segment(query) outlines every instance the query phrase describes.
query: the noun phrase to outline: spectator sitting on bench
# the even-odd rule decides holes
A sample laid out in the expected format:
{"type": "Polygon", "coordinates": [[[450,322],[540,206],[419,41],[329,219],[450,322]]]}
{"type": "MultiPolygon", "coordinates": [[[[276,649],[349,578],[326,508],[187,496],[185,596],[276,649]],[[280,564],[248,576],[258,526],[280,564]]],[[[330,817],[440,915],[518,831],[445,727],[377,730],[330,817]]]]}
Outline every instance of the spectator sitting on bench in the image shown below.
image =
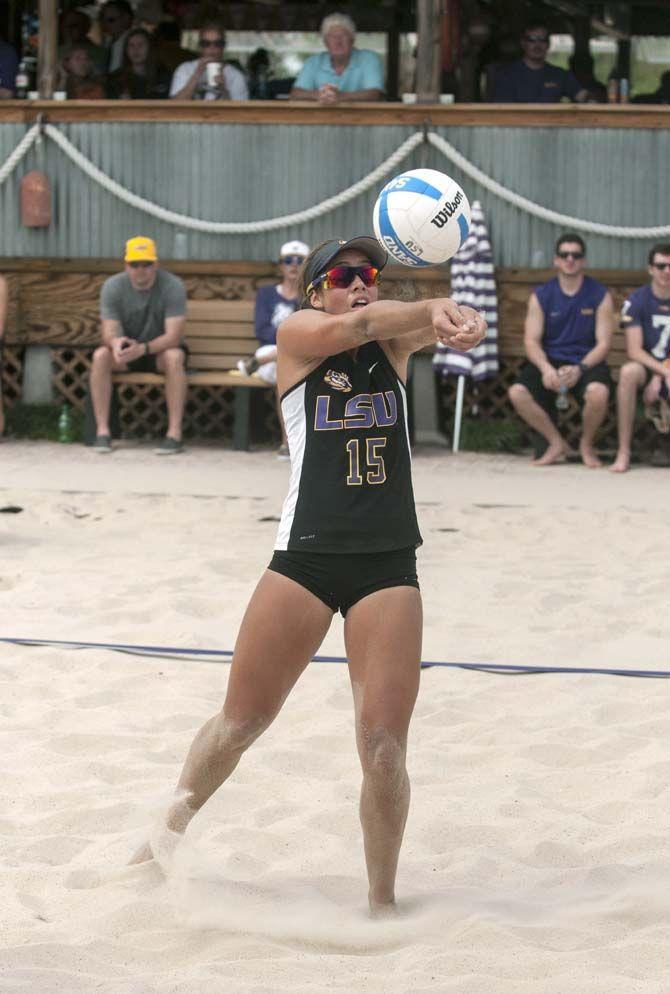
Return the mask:
{"type": "MultiPolygon", "coordinates": [[[[298,283],[301,267],[310,249],[304,242],[293,240],[282,245],[279,258],[281,277],[280,283],[260,287],[257,293],[254,314],[255,332],[260,344],[253,357],[237,362],[238,369],[245,375],[256,373],[267,382],[276,386],[277,380],[277,351],[276,342],[277,330],[281,322],[300,307],[298,283]]],[[[278,404],[279,417],[282,434],[282,444],[278,454],[282,457],[289,455],[281,412],[278,404]]]]}
{"type": "Polygon", "coordinates": [[[618,450],[616,459],[610,468],[615,472],[627,472],[630,464],[632,438],[638,391],[642,390],[645,406],[652,408],[661,401],[668,401],[670,386],[670,244],[656,244],[648,253],[648,270],[651,277],[651,282],[632,292],[624,302],[621,314],[621,326],[625,331],[628,361],[621,367],[617,392],[618,450]]]}
{"type": "Polygon", "coordinates": [[[583,424],[580,451],[582,462],[591,469],[602,465],[594,450],[595,434],[606,416],[611,384],[610,372],[605,360],[611,344],[613,328],[613,304],[611,296],[605,287],[584,273],[586,250],[584,240],[578,234],[564,234],[557,240],[554,263],[559,275],[536,289],[529,298],[525,327],[524,344],[528,361],[521,369],[518,381],[509,388],[508,395],[518,415],[546,440],[547,446],[543,455],[535,460],[535,465],[542,466],[563,461],[568,449],[555,423],[556,408],[567,404],[567,391],[573,391],[583,409],[583,424]]]}
{"type": "Polygon", "coordinates": [[[157,454],[168,455],[182,451],[182,424],[187,385],[185,370],[187,351],[182,337],[186,312],[186,294],[184,285],[179,278],[159,268],[155,243],[150,238],[139,236],[127,240],[124,255],[125,271],[106,280],[101,289],[100,302],[102,345],[94,352],[90,378],[90,390],[96,422],[95,451],[108,454],[111,450],[109,416],[113,373],[132,371],[164,373],[168,418],[167,436],[156,450],[157,454]]]}

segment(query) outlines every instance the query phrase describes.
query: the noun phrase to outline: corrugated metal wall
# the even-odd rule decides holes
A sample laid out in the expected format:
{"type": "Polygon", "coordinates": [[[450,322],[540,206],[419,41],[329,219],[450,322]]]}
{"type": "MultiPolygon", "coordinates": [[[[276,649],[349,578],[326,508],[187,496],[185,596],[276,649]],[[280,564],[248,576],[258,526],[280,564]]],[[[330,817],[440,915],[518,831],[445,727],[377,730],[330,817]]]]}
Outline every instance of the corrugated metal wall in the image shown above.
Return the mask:
{"type": "MultiPolygon", "coordinates": [[[[282,126],[142,123],[91,123],[59,125],[63,132],[96,165],[129,190],[170,209],[207,220],[246,221],[270,218],[309,208],[365,176],[415,130],[413,126],[282,126]]],[[[0,256],[111,257],[119,255],[125,238],[139,232],[156,237],[163,258],[267,260],[275,258],[282,240],[299,236],[312,244],[334,234],[351,235],[370,230],[375,190],[313,222],[268,234],[223,236],[186,232],[127,206],[83,175],[48,138],[32,151],[0,190],[0,256]],[[19,180],[29,168],[46,168],[54,193],[54,223],[47,231],[22,228],[18,203],[19,180]]],[[[544,206],[585,219],[620,225],[647,226],[670,223],[670,197],[666,169],[670,158],[670,134],[662,130],[460,127],[437,130],[481,170],[515,191],[544,206]]],[[[481,199],[489,224],[496,262],[505,266],[543,266],[551,262],[553,241],[560,230],[507,205],[468,180],[432,147],[419,147],[400,167],[430,166],[449,173],[461,182],[471,199],[481,199]]],[[[589,260],[596,267],[635,268],[642,266],[650,242],[588,236],[589,260]]],[[[24,125],[0,124],[0,165],[25,133],[24,125]]]]}

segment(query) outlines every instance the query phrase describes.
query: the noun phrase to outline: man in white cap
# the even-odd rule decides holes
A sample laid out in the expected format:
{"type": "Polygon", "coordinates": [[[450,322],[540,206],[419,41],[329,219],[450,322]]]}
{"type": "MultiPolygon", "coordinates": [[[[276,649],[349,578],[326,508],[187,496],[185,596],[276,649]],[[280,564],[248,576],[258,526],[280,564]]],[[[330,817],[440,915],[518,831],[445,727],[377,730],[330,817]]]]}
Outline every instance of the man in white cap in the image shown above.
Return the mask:
{"type": "MultiPolygon", "coordinates": [[[[277,351],[276,344],[277,330],[282,321],[299,308],[300,304],[298,283],[301,266],[309,252],[309,248],[303,241],[293,240],[283,244],[280,249],[279,262],[281,277],[281,283],[262,286],[258,289],[255,304],[255,333],[260,344],[253,357],[238,361],[238,369],[244,376],[255,373],[268,383],[276,386],[277,379],[276,368],[277,351]]],[[[282,444],[278,454],[283,458],[288,458],[288,448],[280,412],[280,423],[282,434],[282,444]]]]}

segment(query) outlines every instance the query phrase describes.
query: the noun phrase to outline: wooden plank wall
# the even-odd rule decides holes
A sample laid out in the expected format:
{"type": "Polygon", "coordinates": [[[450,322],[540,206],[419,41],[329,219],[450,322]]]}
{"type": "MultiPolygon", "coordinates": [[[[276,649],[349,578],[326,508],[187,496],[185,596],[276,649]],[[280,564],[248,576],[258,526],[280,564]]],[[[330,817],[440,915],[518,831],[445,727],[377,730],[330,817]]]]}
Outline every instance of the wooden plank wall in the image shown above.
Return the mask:
{"type": "MultiPolygon", "coordinates": [[[[0,260],[0,270],[8,279],[10,290],[6,341],[16,345],[39,344],[90,346],[97,344],[99,319],[98,300],[102,281],[122,268],[116,260],[87,261],[83,260],[0,260]]],[[[184,279],[190,299],[253,300],[258,286],[274,280],[276,271],[271,263],[222,263],[168,262],[164,266],[184,279]]],[[[499,310],[499,339],[501,356],[517,357],[523,354],[523,324],[528,297],[535,286],[551,277],[552,270],[514,269],[498,269],[497,274],[499,310]]],[[[391,298],[408,300],[444,295],[450,291],[447,271],[439,270],[410,274],[401,267],[390,267],[385,274],[383,294],[391,298]]],[[[629,292],[649,279],[643,270],[592,270],[591,274],[611,289],[617,310],[629,292]]],[[[618,333],[612,355],[613,364],[618,366],[623,356],[623,338],[618,333]]]]}

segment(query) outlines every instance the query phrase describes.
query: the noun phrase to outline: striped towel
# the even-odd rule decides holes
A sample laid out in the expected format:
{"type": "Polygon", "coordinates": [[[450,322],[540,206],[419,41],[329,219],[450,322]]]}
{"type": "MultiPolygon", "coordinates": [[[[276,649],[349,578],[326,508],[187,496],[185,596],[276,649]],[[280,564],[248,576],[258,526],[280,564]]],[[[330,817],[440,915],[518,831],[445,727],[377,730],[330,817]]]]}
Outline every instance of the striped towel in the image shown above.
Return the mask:
{"type": "Polygon", "coordinates": [[[467,304],[482,313],[488,324],[487,336],[478,346],[464,354],[438,344],[433,360],[434,367],[445,379],[449,374],[471,376],[476,382],[496,375],[499,370],[498,347],[498,301],[491,247],[480,203],[475,200],[472,204],[472,222],[468,236],[451,263],[451,297],[460,304],[467,304]]]}

